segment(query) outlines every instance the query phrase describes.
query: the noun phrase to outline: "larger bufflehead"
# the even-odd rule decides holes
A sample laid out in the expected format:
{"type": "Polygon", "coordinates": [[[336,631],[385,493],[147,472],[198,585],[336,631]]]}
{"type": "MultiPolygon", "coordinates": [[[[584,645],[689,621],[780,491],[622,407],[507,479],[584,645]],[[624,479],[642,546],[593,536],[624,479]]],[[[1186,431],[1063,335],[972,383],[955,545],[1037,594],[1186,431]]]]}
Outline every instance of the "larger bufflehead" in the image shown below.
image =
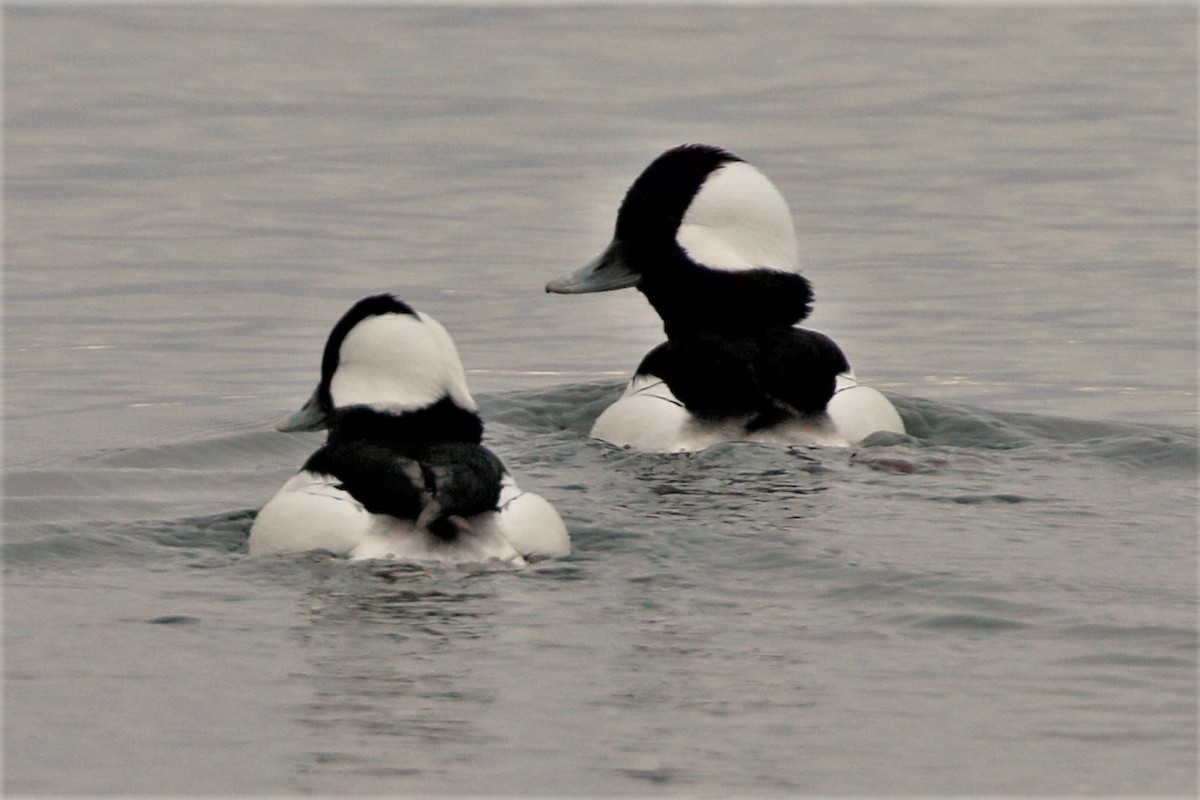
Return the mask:
{"type": "Polygon", "coordinates": [[[523,563],[529,557],[566,555],[570,549],[567,531],[555,509],[539,495],[519,490],[498,458],[481,444],[483,425],[466,384],[464,371],[451,338],[438,322],[390,295],[375,295],[358,301],[332,329],[324,349],[319,386],[300,410],[276,426],[285,431],[329,429],[327,441],[260,511],[252,526],[249,542],[250,554],[324,549],[348,558],[390,558],[407,561],[523,563]]]}
{"type": "Polygon", "coordinates": [[[795,326],[809,314],[813,297],[809,282],[800,273],[797,243],[790,211],[782,195],[760,171],[728,151],[705,145],[684,145],[661,154],[632,183],[618,212],[613,240],[599,257],[571,275],[549,282],[546,291],[569,294],[637,287],[661,317],[668,340],[645,356],[622,396],[597,418],[590,435],[612,443],[652,451],[692,451],[725,441],[757,441],[787,444],[851,445],[878,431],[904,432],[903,422],[890,402],[879,391],[858,383],[842,350],[824,334],[795,326]]]}

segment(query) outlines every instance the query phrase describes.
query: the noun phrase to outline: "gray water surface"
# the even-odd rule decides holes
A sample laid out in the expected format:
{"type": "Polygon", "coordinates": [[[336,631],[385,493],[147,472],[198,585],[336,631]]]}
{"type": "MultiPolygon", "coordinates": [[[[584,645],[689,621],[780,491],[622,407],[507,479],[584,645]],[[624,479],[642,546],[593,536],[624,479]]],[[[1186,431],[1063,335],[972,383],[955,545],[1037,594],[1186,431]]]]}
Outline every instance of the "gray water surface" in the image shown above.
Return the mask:
{"type": "Polygon", "coordinates": [[[1191,5],[1065,7],[497,8],[123,7],[98,5],[5,8],[4,789],[9,794],[1196,794],[1196,11],[1191,5]],[[726,445],[692,456],[636,455],[589,440],[586,431],[646,351],[662,340],[660,323],[637,292],[569,298],[544,295],[543,283],[589,260],[606,244],[624,188],[658,152],[687,140],[723,145],[764,169],[791,203],[817,305],[808,323],[839,341],[862,378],[893,396],[911,434],[845,450],[726,445]],[[348,563],[316,554],[250,559],[244,543],[253,515],[321,440],[270,430],[312,390],[327,329],[356,298],[390,290],[440,320],[455,338],[495,448],[521,482],[557,505],[573,534],[574,554],[519,570],[348,563]]]}

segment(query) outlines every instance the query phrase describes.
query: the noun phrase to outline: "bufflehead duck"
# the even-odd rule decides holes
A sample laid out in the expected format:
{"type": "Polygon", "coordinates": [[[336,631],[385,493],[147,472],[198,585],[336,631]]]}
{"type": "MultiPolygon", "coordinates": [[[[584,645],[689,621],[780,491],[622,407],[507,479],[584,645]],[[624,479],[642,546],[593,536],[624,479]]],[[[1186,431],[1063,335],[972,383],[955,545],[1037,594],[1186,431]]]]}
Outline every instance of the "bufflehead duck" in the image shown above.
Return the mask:
{"type": "Polygon", "coordinates": [[[258,513],[249,537],[251,555],[321,549],[354,559],[372,558],[459,563],[493,561],[523,564],[527,558],[566,555],[570,549],[567,531],[555,509],[538,494],[520,491],[498,458],[481,444],[483,425],[467,386],[464,371],[451,338],[438,322],[386,293],[361,299],[335,325],[324,348],[319,385],[304,407],[276,425],[282,431],[329,429],[327,441],[258,513]]]}
{"type": "Polygon", "coordinates": [[[571,275],[549,282],[547,292],[574,294],[637,287],[661,317],[668,340],[645,356],[622,396],[596,419],[590,435],[615,444],[650,451],[694,451],[725,441],[755,441],[785,444],[850,445],[877,431],[905,432],[894,406],[879,391],[858,383],[842,350],[824,334],[795,326],[810,313],[813,298],[809,282],[800,273],[797,243],[790,211],[783,196],[761,172],[728,151],[705,145],[686,145],[663,152],[630,186],[617,215],[613,240],[600,256],[571,275]]]}

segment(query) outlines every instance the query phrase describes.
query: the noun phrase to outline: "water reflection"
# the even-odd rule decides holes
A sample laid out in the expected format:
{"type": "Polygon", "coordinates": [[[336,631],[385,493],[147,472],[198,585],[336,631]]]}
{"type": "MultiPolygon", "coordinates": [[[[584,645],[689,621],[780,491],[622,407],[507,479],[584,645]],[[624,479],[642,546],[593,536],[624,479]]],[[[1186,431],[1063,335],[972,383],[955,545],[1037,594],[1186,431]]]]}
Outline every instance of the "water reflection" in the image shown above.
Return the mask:
{"type": "Polygon", "coordinates": [[[423,635],[465,637],[478,636],[480,618],[488,616],[486,603],[491,597],[482,581],[472,582],[472,578],[508,567],[485,565],[447,568],[376,561],[355,562],[347,565],[339,561],[345,568],[332,571],[325,582],[312,593],[311,621],[319,627],[350,624],[359,627],[375,624],[386,625],[388,636],[415,629],[423,635]]]}
{"type": "Polygon", "coordinates": [[[485,711],[499,690],[479,664],[478,648],[488,646],[497,598],[490,577],[505,568],[436,568],[376,562],[352,563],[331,559],[319,582],[307,595],[308,612],[294,632],[303,645],[307,668],[299,678],[310,687],[311,699],[299,715],[300,724],[312,734],[311,749],[301,770],[307,789],[328,790],[330,780],[354,779],[369,789],[373,780],[404,776],[412,778],[450,768],[429,756],[440,753],[451,759],[466,758],[497,738],[497,734],[476,721],[491,718],[485,711]]]}

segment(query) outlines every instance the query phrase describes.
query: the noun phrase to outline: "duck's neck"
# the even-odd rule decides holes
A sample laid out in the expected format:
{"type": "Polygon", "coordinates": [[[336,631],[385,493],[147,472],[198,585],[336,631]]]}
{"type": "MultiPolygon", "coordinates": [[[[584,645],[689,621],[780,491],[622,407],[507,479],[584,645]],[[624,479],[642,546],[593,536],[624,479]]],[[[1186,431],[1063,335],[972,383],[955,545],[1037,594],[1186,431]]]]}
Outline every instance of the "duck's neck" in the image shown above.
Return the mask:
{"type": "Polygon", "coordinates": [[[378,411],[364,406],[356,406],[335,411],[329,423],[329,441],[342,441],[350,439],[365,439],[402,442],[445,441],[481,443],[484,425],[478,414],[460,407],[446,397],[434,405],[414,411],[399,413],[378,411]]]}
{"type": "Polygon", "coordinates": [[[660,316],[668,339],[699,334],[754,335],[759,332],[789,328],[799,323],[810,314],[813,295],[809,282],[800,274],[766,269],[731,272],[716,270],[689,264],[686,269],[646,270],[639,288],[660,316]]]}

